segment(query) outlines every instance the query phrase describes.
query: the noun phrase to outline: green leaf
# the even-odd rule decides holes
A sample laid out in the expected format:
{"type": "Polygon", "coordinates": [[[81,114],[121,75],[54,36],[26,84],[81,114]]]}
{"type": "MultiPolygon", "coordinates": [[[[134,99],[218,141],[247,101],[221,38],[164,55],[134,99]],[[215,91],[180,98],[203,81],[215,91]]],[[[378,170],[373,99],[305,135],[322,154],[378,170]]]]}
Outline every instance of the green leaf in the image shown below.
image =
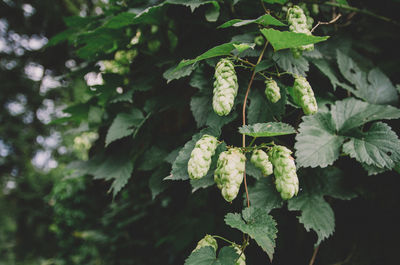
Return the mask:
{"type": "Polygon", "coordinates": [[[127,183],[133,171],[135,159],[133,159],[129,156],[121,152],[117,154],[108,155],[100,154],[96,156],[82,165],[79,169],[82,174],[88,174],[93,175],[95,179],[113,180],[110,190],[113,194],[114,198],[118,193],[127,183]]]}
{"type": "Polygon", "coordinates": [[[146,150],[146,152],[142,155],[140,161],[141,159],[140,167],[139,165],[138,170],[148,171],[153,170],[160,166],[164,161],[165,157],[169,154],[166,151],[155,146],[152,146],[150,149],[146,150]]]}
{"type": "Polygon", "coordinates": [[[352,59],[339,50],[336,51],[337,55],[337,61],[339,69],[342,75],[351,83],[355,85],[358,90],[362,89],[366,84],[366,76],[365,72],[362,71],[352,59]]]}
{"type": "Polygon", "coordinates": [[[374,67],[368,74],[368,84],[363,87],[362,94],[362,98],[369,102],[373,104],[382,104],[382,105],[395,103],[398,102],[398,94],[395,88],[387,76],[378,69],[374,67]]]}
{"type": "Polygon", "coordinates": [[[280,31],[272,29],[260,29],[261,32],[271,44],[276,51],[288,48],[294,48],[305,45],[312,44],[327,40],[329,37],[327,36],[323,37],[308,35],[301,33],[297,33],[286,31],[280,31]]]}
{"type": "Polygon", "coordinates": [[[340,152],[340,148],[345,138],[336,134],[335,125],[330,113],[318,113],[311,116],[303,116],[303,121],[300,125],[298,130],[299,132],[296,137],[295,150],[296,148],[296,162],[299,167],[325,167],[332,164],[339,156],[340,152]]]}
{"type": "Polygon", "coordinates": [[[149,7],[137,14],[130,12],[123,12],[106,20],[103,26],[104,28],[117,29],[131,25],[142,24],[159,24],[160,19],[161,15],[161,8],[163,7],[164,3],[158,5],[149,7]]]}
{"type": "Polygon", "coordinates": [[[306,72],[310,71],[309,70],[309,64],[307,60],[303,57],[298,58],[294,58],[292,53],[289,49],[285,51],[280,51],[274,54],[272,58],[278,65],[281,68],[285,71],[293,74],[296,75],[306,76],[306,72]]]}
{"type": "MultiPolygon", "coordinates": [[[[190,104],[190,107],[197,124],[198,129],[199,128],[205,125],[218,129],[221,129],[224,125],[229,123],[237,117],[237,113],[233,113],[232,115],[224,116],[220,116],[215,113],[212,106],[212,94],[207,94],[199,93],[192,97],[190,104]]],[[[237,101],[235,105],[238,103],[237,101]]]]}
{"type": "Polygon", "coordinates": [[[345,143],[343,146],[343,151],[360,162],[380,168],[385,168],[392,169],[400,160],[400,141],[398,137],[387,124],[380,122],[375,122],[367,132],[358,131],[353,133],[350,141],[345,143]]]}
{"type": "Polygon", "coordinates": [[[169,170],[168,166],[162,165],[161,165],[152,173],[149,179],[148,185],[150,189],[152,196],[153,201],[157,196],[158,195],[168,188],[169,184],[168,182],[163,181],[164,177],[168,174],[168,170],[169,170]]]}
{"type": "Polygon", "coordinates": [[[400,109],[391,106],[375,105],[371,104],[352,98],[348,98],[341,101],[336,101],[331,109],[332,117],[336,124],[336,130],[341,134],[346,132],[354,128],[358,127],[371,121],[379,120],[384,119],[396,119],[400,118],[400,109]]]}
{"type": "Polygon", "coordinates": [[[217,2],[215,1],[197,0],[168,0],[163,3],[165,3],[178,5],[182,5],[185,6],[190,7],[191,11],[193,12],[194,10],[202,5],[211,3],[213,4],[217,2]]]}
{"type": "Polygon", "coordinates": [[[122,94],[117,96],[110,101],[110,103],[114,103],[125,102],[133,103],[133,99],[132,99],[134,91],[136,90],[132,89],[131,89],[126,92],[122,94]]]}
{"type": "Polygon", "coordinates": [[[277,119],[279,120],[285,112],[285,107],[287,98],[286,95],[286,89],[281,89],[281,98],[278,102],[274,103],[269,102],[265,95],[262,91],[257,90],[251,91],[249,97],[250,103],[247,114],[248,122],[252,124],[253,123],[258,123],[262,122],[273,121],[277,119]]]}
{"type": "Polygon", "coordinates": [[[295,129],[290,125],[285,123],[279,122],[270,122],[268,123],[258,123],[250,125],[246,125],[239,128],[239,132],[242,134],[249,136],[258,137],[270,137],[275,136],[292,134],[296,133],[295,129]]]}
{"type": "Polygon", "coordinates": [[[226,22],[218,27],[219,28],[227,28],[232,26],[234,27],[238,27],[247,25],[255,23],[258,24],[265,26],[271,25],[276,26],[287,26],[272,16],[268,14],[267,14],[255,19],[244,20],[240,19],[233,19],[226,22]]]}
{"type": "Polygon", "coordinates": [[[345,186],[346,181],[346,177],[342,171],[335,167],[327,167],[329,168],[307,170],[304,172],[300,172],[300,185],[302,188],[298,195],[288,201],[288,209],[292,211],[301,211],[299,218],[300,223],[304,224],[307,231],[314,230],[317,234],[318,238],[316,245],[331,235],[334,231],[334,214],[332,209],[328,203],[324,200],[323,196],[329,196],[344,200],[355,198],[355,194],[352,190],[345,186]]]}
{"type": "Polygon", "coordinates": [[[130,135],[136,133],[142,124],[145,119],[142,112],[138,109],[134,109],[129,113],[120,113],[116,116],[107,133],[105,141],[105,146],[107,146],[114,141],[130,135]]]}
{"type": "Polygon", "coordinates": [[[289,0],[264,0],[262,1],[270,4],[275,4],[275,3],[283,5],[284,4],[289,0]]]}
{"type": "Polygon", "coordinates": [[[185,265],[234,265],[239,256],[236,252],[234,248],[226,246],[221,249],[219,253],[218,258],[216,258],[216,253],[214,249],[210,246],[206,246],[199,249],[191,253],[189,257],[185,261],[185,265]]]}
{"type": "Polygon", "coordinates": [[[229,55],[231,51],[235,49],[234,45],[233,44],[235,43],[225,43],[214,47],[202,54],[191,60],[182,60],[177,67],[176,70],[178,70],[183,67],[186,66],[193,64],[199,61],[215,57],[221,56],[225,56],[229,55]]]}
{"type": "Polygon", "coordinates": [[[183,77],[188,76],[192,73],[195,68],[193,65],[189,65],[179,68],[178,69],[176,65],[166,70],[163,75],[164,79],[166,79],[168,83],[173,80],[179,79],[183,77]]]}
{"type": "Polygon", "coordinates": [[[273,66],[274,64],[275,63],[271,60],[270,59],[266,60],[262,60],[260,63],[256,65],[255,70],[256,73],[262,71],[263,71],[273,66]]]}
{"type": "Polygon", "coordinates": [[[334,89],[335,90],[337,86],[339,86],[353,93],[354,95],[354,89],[350,86],[346,84],[339,81],[336,76],[338,74],[336,74],[327,60],[319,59],[313,59],[312,62],[321,72],[322,73],[329,79],[334,89]]]}
{"type": "MultiPolygon", "coordinates": [[[[280,196],[276,189],[271,177],[263,177],[258,180],[255,185],[249,188],[249,198],[253,207],[262,209],[268,213],[273,209],[277,208],[281,208],[283,205],[283,201],[280,196]]],[[[248,170],[246,166],[246,174],[248,170]]]]}
{"type": "Polygon", "coordinates": [[[219,6],[218,2],[214,1],[211,6],[210,4],[207,8],[205,15],[207,21],[211,22],[215,22],[217,21],[220,14],[220,4],[219,6]]]}
{"type": "Polygon", "coordinates": [[[246,162],[246,174],[255,178],[256,179],[262,179],[264,177],[260,169],[255,166],[250,160],[250,156],[248,156],[246,162]]]}
{"type": "Polygon", "coordinates": [[[205,134],[209,134],[218,137],[220,133],[221,132],[213,128],[207,128],[202,130],[198,133],[194,135],[190,141],[188,141],[180,151],[173,164],[170,176],[166,177],[165,180],[185,180],[189,179],[189,176],[187,170],[187,165],[190,158],[191,153],[194,147],[196,142],[205,134]]]}
{"type": "Polygon", "coordinates": [[[307,231],[313,230],[317,233],[318,237],[317,246],[324,239],[328,237],[333,234],[335,226],[334,221],[334,213],[332,209],[328,203],[322,197],[317,194],[310,194],[305,192],[291,199],[288,203],[288,209],[292,211],[298,210],[302,212],[299,218],[299,222],[303,224],[307,231]]]}
{"type": "Polygon", "coordinates": [[[225,217],[225,223],[233,228],[235,228],[247,234],[256,241],[259,246],[267,253],[271,261],[272,261],[275,246],[276,232],[277,234],[276,224],[275,220],[264,210],[261,208],[257,208],[251,207],[243,210],[242,215],[235,213],[228,213],[225,217]]]}

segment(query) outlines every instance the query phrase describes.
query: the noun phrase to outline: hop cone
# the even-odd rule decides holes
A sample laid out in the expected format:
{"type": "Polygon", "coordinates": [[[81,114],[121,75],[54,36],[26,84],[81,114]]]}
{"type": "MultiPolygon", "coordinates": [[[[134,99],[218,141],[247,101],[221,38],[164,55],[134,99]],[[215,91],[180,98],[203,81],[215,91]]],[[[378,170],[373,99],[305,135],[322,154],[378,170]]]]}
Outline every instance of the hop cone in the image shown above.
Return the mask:
{"type": "Polygon", "coordinates": [[[265,92],[266,96],[270,102],[275,103],[281,98],[280,90],[275,80],[270,79],[272,80],[267,80],[265,81],[266,87],[265,92]]]}
{"type": "Polygon", "coordinates": [[[196,143],[194,148],[191,153],[191,156],[188,162],[188,174],[191,179],[200,179],[206,175],[210,167],[211,163],[211,159],[214,154],[218,144],[218,139],[213,136],[205,134],[196,143]]]}
{"type": "Polygon", "coordinates": [[[314,93],[308,81],[304,77],[300,76],[296,76],[295,79],[293,87],[293,91],[294,97],[295,102],[301,106],[303,110],[306,115],[315,114],[318,110],[318,106],[315,98],[314,93]]]}
{"type": "Polygon", "coordinates": [[[235,97],[236,97],[238,88],[237,77],[235,72],[233,63],[227,59],[221,59],[216,66],[215,73],[214,77],[215,77],[213,94],[213,108],[216,114],[220,116],[225,116],[229,114],[233,106],[235,97]]]}
{"type": "Polygon", "coordinates": [[[235,264],[236,265],[246,265],[246,258],[244,253],[242,253],[241,249],[239,247],[235,246],[234,247],[235,249],[237,254],[241,256],[239,258],[235,264]]]}
{"type": "Polygon", "coordinates": [[[266,176],[271,175],[273,172],[273,166],[269,159],[268,154],[261,150],[255,150],[252,155],[251,157],[251,161],[255,166],[261,170],[263,175],[266,176]]]}
{"type": "Polygon", "coordinates": [[[291,157],[292,151],[283,146],[274,146],[269,152],[270,161],[271,161],[274,167],[274,174],[276,178],[275,185],[276,183],[276,188],[281,195],[282,199],[286,200],[291,198],[298,193],[299,185],[298,178],[296,172],[296,168],[293,157],[291,157]]]}
{"type": "Polygon", "coordinates": [[[196,252],[194,251],[198,250],[203,247],[210,246],[217,250],[218,246],[217,241],[211,236],[207,234],[204,238],[199,241],[196,247],[192,252],[196,252]]]}
{"type": "MultiPolygon", "coordinates": [[[[303,9],[296,5],[288,9],[287,14],[287,18],[289,26],[290,31],[292,32],[299,33],[303,33],[308,35],[312,35],[310,29],[312,27],[313,19],[311,18],[308,19],[306,15],[304,13],[303,9]]],[[[304,45],[296,48],[292,48],[292,52],[295,58],[297,58],[301,55],[302,51],[312,51],[314,48],[314,44],[310,44],[308,45],[304,45]]]]}
{"type": "Polygon", "coordinates": [[[245,164],[246,158],[244,154],[237,148],[232,148],[227,151],[221,153],[218,159],[217,168],[215,172],[214,179],[218,187],[221,191],[222,195],[226,201],[230,202],[235,199],[239,191],[241,184],[243,180],[243,175],[245,168],[245,164]]]}

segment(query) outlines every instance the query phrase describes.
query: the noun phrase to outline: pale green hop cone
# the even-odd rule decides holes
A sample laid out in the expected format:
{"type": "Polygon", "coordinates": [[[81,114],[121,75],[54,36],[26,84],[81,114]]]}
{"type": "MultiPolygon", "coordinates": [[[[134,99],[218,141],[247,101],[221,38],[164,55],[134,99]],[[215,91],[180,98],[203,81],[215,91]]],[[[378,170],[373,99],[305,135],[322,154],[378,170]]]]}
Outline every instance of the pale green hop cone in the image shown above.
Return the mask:
{"type": "Polygon", "coordinates": [[[214,154],[216,149],[218,145],[218,140],[213,136],[205,134],[197,141],[193,150],[192,150],[190,158],[188,162],[188,173],[190,178],[195,180],[200,179],[206,175],[210,167],[211,163],[211,159],[214,154]]]}
{"type": "Polygon", "coordinates": [[[303,112],[307,115],[314,114],[318,112],[318,107],[313,90],[312,90],[311,86],[308,81],[304,77],[300,76],[295,76],[295,79],[293,87],[293,93],[295,102],[301,106],[303,110],[303,112]]]}
{"type": "Polygon", "coordinates": [[[213,106],[214,112],[220,116],[226,116],[231,112],[238,89],[238,85],[237,78],[233,63],[228,59],[221,59],[217,64],[215,70],[215,77],[213,94],[213,106]]]}
{"type": "Polygon", "coordinates": [[[293,157],[291,155],[292,151],[283,146],[274,146],[268,153],[270,160],[273,165],[274,169],[275,181],[277,191],[280,192],[282,199],[287,200],[291,198],[298,193],[299,187],[299,183],[298,178],[296,172],[296,168],[293,157]]]}
{"type": "Polygon", "coordinates": [[[250,160],[256,167],[260,169],[263,175],[266,176],[271,175],[273,172],[273,166],[271,162],[269,160],[267,153],[262,150],[255,150],[252,155],[250,160]]]}
{"type": "Polygon", "coordinates": [[[214,179],[216,183],[218,188],[221,189],[221,193],[224,199],[229,202],[236,198],[243,180],[243,173],[244,175],[246,157],[239,148],[232,148],[227,151],[221,153],[218,159],[217,165],[217,169],[215,171],[214,179]]]}
{"type": "Polygon", "coordinates": [[[271,103],[275,103],[281,98],[280,89],[277,84],[275,80],[269,79],[271,80],[266,80],[265,83],[266,85],[265,94],[267,98],[271,103]]]}
{"type": "Polygon", "coordinates": [[[203,247],[210,246],[214,248],[215,250],[216,251],[218,247],[217,241],[210,235],[207,234],[204,238],[199,241],[196,247],[192,252],[194,252],[198,250],[203,247]]]}
{"type": "MultiPolygon", "coordinates": [[[[290,32],[301,33],[308,35],[312,35],[311,31],[309,30],[312,28],[313,20],[311,17],[307,17],[303,10],[303,9],[296,5],[295,5],[287,10],[287,19],[289,27],[290,32]]],[[[303,50],[304,51],[310,51],[314,50],[314,44],[310,44],[294,48],[291,48],[292,53],[295,58],[299,58],[301,55],[303,50]]]]}

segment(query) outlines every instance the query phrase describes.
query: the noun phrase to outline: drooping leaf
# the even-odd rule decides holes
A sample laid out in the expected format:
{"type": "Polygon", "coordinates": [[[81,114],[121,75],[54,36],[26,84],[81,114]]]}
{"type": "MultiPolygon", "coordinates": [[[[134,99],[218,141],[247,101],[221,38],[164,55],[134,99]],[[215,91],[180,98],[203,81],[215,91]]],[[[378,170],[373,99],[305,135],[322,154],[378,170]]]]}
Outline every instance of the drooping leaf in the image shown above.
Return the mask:
{"type": "Polygon", "coordinates": [[[362,163],[380,168],[385,168],[392,169],[400,160],[400,141],[398,137],[387,124],[380,122],[375,122],[368,131],[364,132],[360,131],[353,131],[352,137],[350,137],[350,141],[346,142],[343,146],[343,151],[348,154],[353,158],[362,163]]]}
{"type": "Polygon", "coordinates": [[[206,246],[199,249],[191,253],[189,257],[185,261],[185,265],[227,265],[231,264],[234,265],[239,256],[236,252],[234,248],[226,246],[221,249],[217,259],[215,249],[210,246],[206,246]]]}
{"type": "Polygon", "coordinates": [[[400,109],[391,106],[377,105],[371,104],[352,98],[348,98],[341,101],[336,101],[331,110],[332,117],[336,125],[336,130],[340,133],[344,133],[352,129],[360,126],[371,121],[379,120],[384,119],[396,119],[400,118],[400,109]]]}
{"type": "Polygon", "coordinates": [[[303,224],[307,231],[313,230],[317,233],[318,237],[317,245],[324,239],[328,237],[333,234],[335,226],[334,221],[334,213],[332,209],[328,203],[322,197],[317,194],[309,194],[305,192],[291,199],[288,204],[288,209],[292,211],[296,210],[301,211],[301,215],[298,220],[303,224]]]}
{"type": "MultiPolygon", "coordinates": [[[[279,191],[278,193],[271,177],[262,177],[256,182],[254,186],[249,187],[249,198],[253,207],[262,209],[268,213],[273,209],[283,207],[283,201],[280,196],[279,191]]],[[[246,167],[246,174],[248,170],[246,167]]]]}
{"type": "Polygon", "coordinates": [[[190,141],[188,141],[180,151],[173,164],[170,176],[166,177],[165,180],[185,180],[189,179],[189,176],[187,170],[187,165],[190,158],[191,153],[194,147],[196,142],[205,134],[209,134],[218,137],[220,133],[221,132],[213,128],[207,128],[202,130],[198,133],[194,135],[190,141]]]}
{"type": "Polygon", "coordinates": [[[233,228],[235,228],[247,234],[256,241],[259,246],[267,253],[271,261],[273,257],[275,245],[276,233],[277,233],[276,224],[275,220],[262,208],[257,208],[251,207],[243,210],[242,215],[238,213],[228,213],[225,217],[225,223],[233,228]]]}
{"type": "Polygon", "coordinates": [[[272,60],[268,59],[269,60],[263,60],[258,64],[256,65],[255,70],[256,73],[262,71],[263,71],[269,68],[274,65],[274,62],[272,60]]]}
{"type": "Polygon", "coordinates": [[[312,60],[312,63],[329,79],[334,89],[335,90],[337,86],[341,87],[353,93],[354,95],[354,89],[350,86],[346,84],[339,81],[336,75],[336,74],[330,65],[328,61],[321,59],[314,59],[316,60],[312,60]]]}
{"type": "Polygon", "coordinates": [[[303,34],[304,33],[297,33],[286,31],[280,31],[272,29],[260,29],[261,32],[271,44],[275,51],[290,48],[294,48],[305,45],[312,44],[327,40],[330,37],[326,36],[322,37],[303,34]]]}
{"type": "Polygon", "coordinates": [[[80,169],[81,173],[93,175],[95,179],[113,180],[110,190],[113,192],[113,196],[116,196],[121,189],[126,185],[133,171],[135,159],[122,152],[118,154],[108,155],[101,154],[96,156],[82,165],[80,169]]]}
{"type": "Polygon", "coordinates": [[[292,134],[296,133],[295,129],[290,125],[285,123],[279,122],[269,122],[267,123],[258,123],[250,125],[246,125],[239,128],[239,132],[242,134],[249,136],[258,137],[270,137],[275,136],[292,134]]]}
{"type": "Polygon", "coordinates": [[[337,61],[339,68],[339,69],[342,74],[348,81],[356,86],[356,89],[361,90],[366,84],[366,75],[349,56],[345,55],[344,53],[339,50],[337,50],[337,61]]]}
{"type": "Polygon", "coordinates": [[[106,136],[105,145],[108,146],[112,142],[135,133],[140,127],[145,119],[142,112],[138,109],[134,109],[129,113],[119,113],[115,118],[108,131],[106,136]]]}
{"type": "Polygon", "coordinates": [[[154,199],[161,193],[166,189],[167,189],[170,184],[168,182],[164,181],[163,180],[168,173],[169,171],[169,167],[165,165],[161,165],[152,173],[149,179],[148,185],[150,189],[152,195],[152,199],[154,199]]]}
{"type": "Polygon", "coordinates": [[[132,99],[134,91],[133,89],[130,90],[122,94],[117,96],[110,101],[110,103],[126,102],[133,103],[133,99],[132,99]]]}
{"type": "Polygon", "coordinates": [[[324,200],[324,196],[329,196],[343,200],[347,200],[356,197],[355,193],[348,187],[346,187],[344,181],[346,177],[342,171],[335,167],[327,167],[329,168],[307,170],[300,175],[300,185],[301,189],[298,195],[288,201],[288,209],[292,211],[301,211],[301,215],[298,217],[301,224],[303,224],[307,231],[313,230],[317,233],[318,239],[315,245],[317,245],[332,234],[335,226],[334,221],[335,220],[333,211],[329,204],[324,200]]]}
{"type": "Polygon", "coordinates": [[[246,20],[238,19],[233,19],[226,22],[218,27],[219,28],[227,28],[232,26],[234,27],[238,27],[247,25],[255,23],[258,24],[265,26],[271,25],[276,26],[285,26],[285,24],[281,22],[272,16],[268,14],[267,14],[255,19],[250,19],[246,20]]]}
{"type": "Polygon", "coordinates": [[[335,124],[330,113],[318,113],[311,116],[303,116],[303,121],[300,125],[298,130],[299,132],[296,136],[296,141],[295,145],[296,153],[296,162],[299,167],[325,167],[332,164],[339,156],[340,152],[340,148],[345,138],[337,134],[336,131],[335,124]]]}
{"type": "Polygon", "coordinates": [[[285,71],[293,74],[296,75],[307,76],[306,72],[310,71],[309,70],[309,64],[307,60],[303,57],[298,58],[294,58],[292,52],[288,50],[284,50],[286,51],[280,51],[274,54],[272,58],[278,65],[281,68],[285,71]]]}
{"type": "Polygon", "coordinates": [[[395,103],[398,102],[398,94],[395,88],[392,83],[387,76],[378,69],[374,67],[368,74],[368,83],[361,92],[363,99],[370,103],[375,104],[382,104],[382,105],[395,103]]]}
{"type": "Polygon", "coordinates": [[[146,150],[146,151],[140,159],[142,161],[138,162],[141,164],[138,167],[139,171],[140,170],[148,171],[156,169],[162,163],[163,163],[165,158],[168,154],[166,151],[156,146],[152,146],[150,149],[146,150]]]}

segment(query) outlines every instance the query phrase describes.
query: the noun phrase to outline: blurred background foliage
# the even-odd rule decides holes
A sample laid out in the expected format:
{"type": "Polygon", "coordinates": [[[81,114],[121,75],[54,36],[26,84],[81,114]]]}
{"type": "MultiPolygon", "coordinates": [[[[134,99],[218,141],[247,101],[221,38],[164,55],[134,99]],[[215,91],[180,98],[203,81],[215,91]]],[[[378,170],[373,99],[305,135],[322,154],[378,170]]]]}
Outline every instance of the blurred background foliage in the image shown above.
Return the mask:
{"type": "MultiPolygon", "coordinates": [[[[217,44],[226,42],[236,33],[236,39],[253,39],[257,28],[218,30],[217,26],[234,17],[254,18],[264,14],[259,1],[220,1],[218,13],[208,5],[201,5],[193,11],[196,1],[169,1],[172,5],[160,6],[134,23],[128,22],[144,9],[163,1],[120,0],[40,0],[24,1],[0,0],[0,7],[0,180],[0,264],[94,264],[182,264],[198,240],[206,233],[216,233],[240,240],[241,234],[225,227],[223,217],[226,213],[241,209],[242,202],[237,200],[227,208],[216,189],[200,189],[192,194],[189,183],[161,181],[167,177],[178,150],[196,131],[196,121],[192,118],[189,102],[198,87],[210,85],[213,61],[206,62],[196,74],[201,78],[183,79],[168,83],[164,80],[178,77],[163,73],[184,58],[192,58],[217,44]],[[129,128],[117,127],[114,135],[107,131],[116,116],[126,112],[129,118],[129,128]],[[136,138],[118,135],[124,130],[135,134],[136,138]]],[[[347,157],[342,157],[338,163],[360,196],[352,201],[329,200],[336,214],[336,233],[321,245],[316,264],[398,264],[399,230],[398,205],[400,201],[398,174],[391,172],[370,176],[347,157]]],[[[358,12],[341,10],[343,17],[338,24],[318,28],[317,33],[333,36],[324,48],[334,50],[336,46],[347,47],[362,69],[370,69],[372,65],[377,66],[396,84],[400,83],[398,26],[358,12]]],[[[312,254],[315,235],[307,232],[297,221],[295,214],[284,209],[273,210],[279,230],[274,264],[306,264],[312,254]]],[[[372,1],[348,1],[355,6],[395,20],[400,10],[400,1],[372,1]]],[[[268,257],[253,244],[247,249],[248,264],[267,264],[268,257]]],[[[232,143],[239,142],[238,122],[223,128],[222,135],[232,143]]],[[[328,21],[337,9],[322,5],[314,20],[328,21]]],[[[329,79],[321,75],[314,81],[320,87],[330,87],[329,79]]],[[[336,97],[346,97],[346,91],[336,91],[336,97]]],[[[394,130],[400,128],[399,121],[390,123],[394,130]]],[[[316,67],[310,65],[310,72],[319,72],[316,67]]]]}

